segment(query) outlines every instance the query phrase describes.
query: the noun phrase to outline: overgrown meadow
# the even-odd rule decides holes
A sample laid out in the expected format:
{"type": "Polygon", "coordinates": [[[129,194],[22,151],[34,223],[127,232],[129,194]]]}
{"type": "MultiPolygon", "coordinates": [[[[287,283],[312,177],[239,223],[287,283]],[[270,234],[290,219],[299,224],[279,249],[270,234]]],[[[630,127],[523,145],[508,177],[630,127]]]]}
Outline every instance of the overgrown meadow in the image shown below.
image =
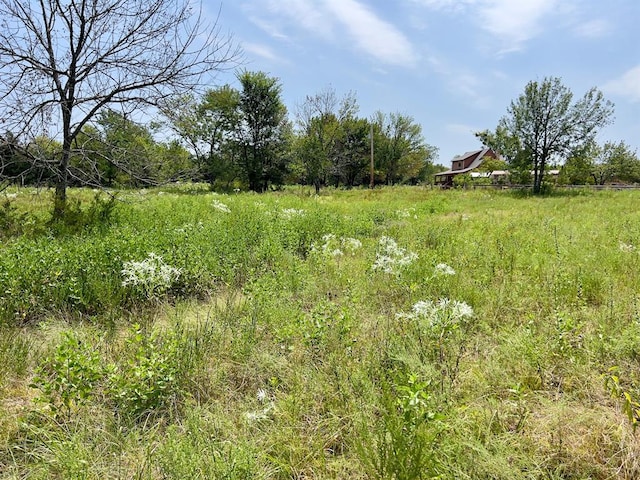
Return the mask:
{"type": "Polygon", "coordinates": [[[367,478],[376,479],[632,479],[640,477],[640,447],[635,429],[640,416],[640,274],[640,193],[606,191],[533,197],[498,191],[439,191],[415,187],[323,192],[319,197],[297,187],[280,193],[216,195],[193,185],[152,190],[117,192],[115,201],[90,191],[75,191],[66,222],[53,224],[49,220],[50,195],[26,189],[5,192],[0,211],[0,470],[1,478],[63,479],[286,479],[367,478]]]}

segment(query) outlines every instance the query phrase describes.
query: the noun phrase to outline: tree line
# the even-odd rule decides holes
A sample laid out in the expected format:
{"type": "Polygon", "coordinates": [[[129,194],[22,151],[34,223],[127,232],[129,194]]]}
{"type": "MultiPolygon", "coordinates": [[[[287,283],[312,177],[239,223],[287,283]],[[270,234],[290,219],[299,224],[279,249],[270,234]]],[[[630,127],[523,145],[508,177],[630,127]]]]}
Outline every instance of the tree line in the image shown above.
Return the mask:
{"type": "MultiPolygon", "coordinates": [[[[371,183],[371,156],[373,152],[373,181],[377,184],[417,183],[430,180],[435,168],[433,164],[437,149],[425,142],[420,125],[408,114],[376,112],[370,119],[359,116],[356,96],[351,92],[340,98],[330,86],[313,95],[308,95],[297,105],[292,120],[282,99],[282,85],[278,79],[260,71],[245,71],[237,73],[238,87],[226,85],[209,89],[201,95],[176,95],[161,100],[156,118],[143,124],[125,113],[108,107],[101,110],[71,140],[67,165],[69,186],[120,187],[141,187],[179,180],[208,182],[212,188],[222,189],[243,188],[259,192],[289,184],[312,185],[316,192],[326,186],[354,186],[371,183]]],[[[54,161],[64,148],[59,140],[41,135],[23,144],[10,132],[6,132],[0,144],[0,165],[2,178],[26,185],[55,184],[56,172],[46,166],[54,161]]]]}

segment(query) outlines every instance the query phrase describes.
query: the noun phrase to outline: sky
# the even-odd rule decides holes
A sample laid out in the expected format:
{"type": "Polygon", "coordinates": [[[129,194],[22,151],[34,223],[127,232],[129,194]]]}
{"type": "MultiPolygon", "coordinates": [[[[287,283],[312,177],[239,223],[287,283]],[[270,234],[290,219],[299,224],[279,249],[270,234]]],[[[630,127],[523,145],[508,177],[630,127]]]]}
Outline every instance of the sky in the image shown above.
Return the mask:
{"type": "MultiPolygon", "coordinates": [[[[204,0],[205,13],[216,19],[221,32],[230,33],[244,51],[242,69],[265,72],[281,81],[283,100],[293,121],[296,107],[305,97],[332,88],[340,98],[353,91],[360,107],[359,116],[369,118],[377,111],[408,115],[421,125],[425,141],[440,149],[436,163],[448,166],[455,155],[482,147],[473,132],[486,129],[494,129],[512,101],[520,95],[529,81],[558,76],[578,99],[594,86],[615,104],[615,122],[601,131],[598,142],[623,140],[640,154],[640,41],[637,30],[640,19],[640,0],[225,0],[204,0]]],[[[222,72],[215,82],[237,85],[233,72],[222,72]]]]}

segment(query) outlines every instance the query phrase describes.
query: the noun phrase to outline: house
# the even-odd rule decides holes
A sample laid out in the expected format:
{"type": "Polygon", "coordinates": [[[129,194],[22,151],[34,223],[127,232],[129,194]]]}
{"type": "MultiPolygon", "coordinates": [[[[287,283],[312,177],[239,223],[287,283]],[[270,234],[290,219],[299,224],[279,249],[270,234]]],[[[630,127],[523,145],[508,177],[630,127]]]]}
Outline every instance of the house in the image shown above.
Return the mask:
{"type": "MultiPolygon", "coordinates": [[[[451,169],[446,171],[435,174],[435,183],[440,186],[447,187],[453,186],[453,180],[455,176],[462,174],[469,173],[478,168],[482,163],[484,158],[487,157],[498,159],[502,158],[490,148],[483,148],[483,149],[467,152],[452,159],[452,164],[451,169]]],[[[486,176],[492,177],[492,173],[486,176]]]]}

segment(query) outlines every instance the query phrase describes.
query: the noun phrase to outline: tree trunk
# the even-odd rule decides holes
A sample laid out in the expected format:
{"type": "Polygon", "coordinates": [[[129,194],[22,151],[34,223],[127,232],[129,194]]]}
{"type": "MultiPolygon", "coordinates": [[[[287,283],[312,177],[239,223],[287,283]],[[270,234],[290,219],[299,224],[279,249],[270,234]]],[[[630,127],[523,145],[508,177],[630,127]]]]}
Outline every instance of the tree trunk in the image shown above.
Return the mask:
{"type": "Polygon", "coordinates": [[[68,170],[70,154],[70,142],[66,140],[63,144],[62,157],[57,168],[58,169],[56,181],[56,186],[54,200],[53,220],[59,220],[63,218],[65,213],[67,196],[66,191],[68,184],[68,170]]]}

